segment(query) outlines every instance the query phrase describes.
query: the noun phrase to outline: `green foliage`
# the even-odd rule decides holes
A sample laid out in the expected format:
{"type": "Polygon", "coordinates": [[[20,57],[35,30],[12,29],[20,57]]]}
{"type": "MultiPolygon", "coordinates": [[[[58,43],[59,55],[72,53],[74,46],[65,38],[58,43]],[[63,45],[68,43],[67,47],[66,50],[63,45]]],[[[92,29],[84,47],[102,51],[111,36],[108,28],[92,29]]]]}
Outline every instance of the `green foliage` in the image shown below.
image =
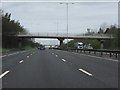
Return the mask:
{"type": "MultiPolygon", "coordinates": [[[[87,40],[80,39],[82,40],[78,39],[73,39],[75,40],[70,40],[72,41],[68,42],[68,47],[70,48],[74,48],[74,43],[79,42],[83,42],[85,46],[86,45],[91,44],[91,46],[95,49],[99,49],[100,47],[100,42],[97,40],[89,40],[85,39],[87,40]]],[[[65,48],[67,47],[67,44],[63,44],[62,47],[65,48]]]]}
{"type": "Polygon", "coordinates": [[[0,53],[3,53],[1,54],[6,53],[10,51],[14,49],[12,49],[0,48],[0,53]]]}
{"type": "MultiPolygon", "coordinates": [[[[100,28],[98,32],[96,33],[101,34],[109,34],[114,36],[115,37],[117,38],[110,40],[104,40],[104,49],[120,49],[120,29],[117,28],[116,25],[111,25],[110,28],[106,28],[106,30],[105,31],[100,28]]],[[[68,42],[68,45],[71,49],[72,48],[74,47],[74,43],[77,42],[82,42],[87,45],[90,44],[91,44],[91,46],[95,49],[100,49],[100,41],[96,39],[97,40],[93,39],[95,40],[85,39],[80,39],[82,40],[78,39],[73,39],[75,40],[70,40],[72,41],[68,42]]],[[[61,46],[65,48],[66,48],[67,43],[66,45],[65,43],[64,45],[61,46]]],[[[91,32],[87,33],[86,32],[86,36],[88,34],[91,34],[91,32]]]]}
{"type": "Polygon", "coordinates": [[[120,49],[120,45],[118,44],[120,44],[119,39],[120,41],[119,37],[120,35],[120,31],[115,25],[111,25],[111,27],[106,29],[107,30],[103,33],[108,34],[110,34],[114,36],[115,37],[117,37],[115,39],[111,40],[106,40],[104,43],[104,48],[107,49],[120,49]]]}
{"type": "MultiPolygon", "coordinates": [[[[19,38],[13,36],[18,34],[21,33],[28,33],[28,31],[27,30],[22,27],[24,26],[21,26],[19,21],[11,20],[11,13],[4,13],[6,14],[2,13],[2,47],[5,48],[18,48],[19,38]]],[[[22,40],[22,47],[28,46],[33,47],[34,47],[34,43],[32,39],[26,39],[26,38],[22,40]]]]}
{"type": "Polygon", "coordinates": [[[94,49],[99,49],[100,47],[100,42],[97,40],[89,40],[89,42],[94,49]]]}

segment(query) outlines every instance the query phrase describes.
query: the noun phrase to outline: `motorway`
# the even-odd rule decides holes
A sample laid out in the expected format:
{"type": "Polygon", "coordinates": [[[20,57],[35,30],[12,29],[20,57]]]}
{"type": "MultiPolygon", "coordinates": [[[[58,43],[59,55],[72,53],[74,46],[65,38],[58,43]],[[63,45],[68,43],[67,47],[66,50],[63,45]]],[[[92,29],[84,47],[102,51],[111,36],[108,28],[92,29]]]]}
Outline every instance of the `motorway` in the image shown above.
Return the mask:
{"type": "Polygon", "coordinates": [[[42,50],[35,49],[33,50],[19,52],[9,55],[2,57],[2,74],[0,75],[0,79],[2,79],[2,87],[5,88],[118,88],[118,61],[102,59],[102,58],[91,57],[86,55],[83,55],[71,52],[56,50],[52,50],[50,49],[42,50]]]}

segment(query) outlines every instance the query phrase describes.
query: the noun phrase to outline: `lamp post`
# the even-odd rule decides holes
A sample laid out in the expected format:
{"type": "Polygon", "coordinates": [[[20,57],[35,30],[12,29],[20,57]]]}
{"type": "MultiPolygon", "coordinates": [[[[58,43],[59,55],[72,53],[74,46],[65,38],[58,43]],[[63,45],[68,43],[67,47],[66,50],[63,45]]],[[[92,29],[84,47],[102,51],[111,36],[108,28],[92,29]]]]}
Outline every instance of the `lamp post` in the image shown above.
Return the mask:
{"type": "Polygon", "coordinates": [[[75,4],[73,3],[59,3],[62,4],[66,4],[66,20],[67,26],[66,24],[67,34],[67,50],[68,48],[68,25],[69,27],[68,18],[68,10],[69,4],[75,4]]]}
{"type": "MultiPolygon", "coordinates": [[[[58,26],[59,24],[57,20],[57,22],[57,38],[58,36],[58,26]]],[[[57,42],[57,47],[58,45],[58,40],[57,42]]]]}

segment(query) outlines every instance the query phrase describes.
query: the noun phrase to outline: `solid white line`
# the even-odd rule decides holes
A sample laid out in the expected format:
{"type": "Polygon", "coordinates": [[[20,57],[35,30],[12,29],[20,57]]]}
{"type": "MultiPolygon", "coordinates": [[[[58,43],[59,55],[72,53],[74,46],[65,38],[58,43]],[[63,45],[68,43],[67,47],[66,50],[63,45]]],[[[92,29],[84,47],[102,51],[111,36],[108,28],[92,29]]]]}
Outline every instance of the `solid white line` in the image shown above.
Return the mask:
{"type": "Polygon", "coordinates": [[[20,61],[18,62],[21,63],[24,61],[22,60],[20,61]]]}
{"type": "Polygon", "coordinates": [[[16,52],[16,54],[17,54],[21,52],[16,52]]]}
{"type": "Polygon", "coordinates": [[[8,55],[3,55],[5,56],[0,56],[1,57],[6,57],[8,55]]]}
{"type": "Polygon", "coordinates": [[[94,76],[92,74],[82,69],[79,69],[80,71],[90,76],[94,76]]]}
{"type": "Polygon", "coordinates": [[[65,58],[64,60],[63,58],[62,61],[66,62],[65,58]]]}
{"type": "Polygon", "coordinates": [[[80,55],[92,57],[96,58],[103,59],[111,61],[119,62],[119,60],[112,59],[100,57],[89,55],[77,53],[72,52],[72,53],[80,55]]]}
{"type": "Polygon", "coordinates": [[[8,55],[6,56],[9,56],[14,55],[18,53],[13,53],[8,55]]]}
{"type": "Polygon", "coordinates": [[[2,56],[0,56],[1,57],[11,56],[17,54],[27,52],[25,51],[20,51],[22,52],[17,52],[6,55],[2,56]]]}
{"type": "Polygon", "coordinates": [[[4,76],[10,72],[11,71],[5,71],[4,73],[0,75],[0,79],[4,76]]]}

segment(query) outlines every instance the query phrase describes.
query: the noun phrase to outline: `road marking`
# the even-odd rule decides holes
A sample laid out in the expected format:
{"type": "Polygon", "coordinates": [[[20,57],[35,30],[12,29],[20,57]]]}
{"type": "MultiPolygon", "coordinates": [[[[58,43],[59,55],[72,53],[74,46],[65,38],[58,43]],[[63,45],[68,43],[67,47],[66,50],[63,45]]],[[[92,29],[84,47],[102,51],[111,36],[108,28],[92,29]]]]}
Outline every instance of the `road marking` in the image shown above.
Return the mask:
{"type": "Polygon", "coordinates": [[[19,53],[20,52],[15,52],[17,53],[13,53],[6,56],[11,56],[19,53]]]}
{"type": "Polygon", "coordinates": [[[58,57],[58,55],[55,56],[58,57]]]}
{"type": "Polygon", "coordinates": [[[62,61],[66,62],[65,58],[64,60],[63,58],[62,61]]]}
{"type": "Polygon", "coordinates": [[[20,51],[18,52],[12,53],[7,55],[1,56],[0,57],[12,56],[13,55],[26,52],[28,51],[20,51]]]}
{"type": "Polygon", "coordinates": [[[0,79],[10,72],[11,71],[5,71],[4,73],[0,75],[0,79]]]}
{"type": "MultiPolygon", "coordinates": [[[[87,56],[97,58],[107,60],[111,61],[120,62],[119,60],[108,58],[99,57],[95,56],[89,55],[79,53],[71,52],[78,55],[80,55],[87,56]]],[[[68,51],[64,51],[62,52],[67,52],[70,53],[68,51]]],[[[57,50],[60,51],[62,50],[57,50]]]]}
{"type": "Polygon", "coordinates": [[[21,63],[24,61],[22,60],[20,61],[18,62],[21,63]]]}
{"type": "Polygon", "coordinates": [[[21,52],[16,52],[16,54],[17,54],[21,52]]]}
{"type": "Polygon", "coordinates": [[[92,74],[82,69],[79,69],[80,71],[90,76],[94,76],[92,74]]]}
{"type": "Polygon", "coordinates": [[[92,57],[96,58],[103,59],[111,61],[119,62],[119,60],[112,59],[100,57],[89,55],[81,54],[72,52],[72,53],[80,55],[92,57]]]}
{"type": "Polygon", "coordinates": [[[3,55],[5,56],[0,56],[1,57],[6,57],[8,55],[3,55]]]}
{"type": "Polygon", "coordinates": [[[26,57],[29,58],[29,56],[26,57]]]}

